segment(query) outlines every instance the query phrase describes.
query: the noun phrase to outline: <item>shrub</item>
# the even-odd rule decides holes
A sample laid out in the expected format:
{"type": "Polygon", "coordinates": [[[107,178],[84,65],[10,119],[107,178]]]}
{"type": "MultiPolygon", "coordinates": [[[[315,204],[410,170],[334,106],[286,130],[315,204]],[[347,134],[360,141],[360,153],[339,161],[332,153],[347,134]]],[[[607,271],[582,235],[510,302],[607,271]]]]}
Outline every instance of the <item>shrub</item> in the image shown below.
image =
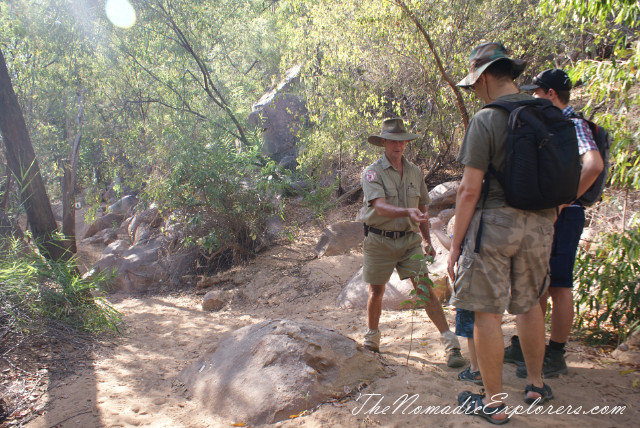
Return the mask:
{"type": "Polygon", "coordinates": [[[576,319],[576,326],[586,330],[586,336],[591,342],[606,343],[617,337],[620,342],[640,324],[640,228],[638,226],[622,233],[611,233],[604,235],[601,245],[593,252],[579,250],[576,263],[575,273],[579,283],[575,291],[576,319]]]}
{"type": "Polygon", "coordinates": [[[78,330],[93,333],[97,333],[111,330],[118,332],[122,324],[121,315],[101,295],[103,286],[109,281],[105,275],[95,275],[85,280],[80,276],[74,259],[67,262],[59,262],[46,260],[17,240],[11,240],[2,245],[3,253],[0,259],[0,319],[5,327],[14,332],[36,332],[49,321],[59,321],[78,330]]]}

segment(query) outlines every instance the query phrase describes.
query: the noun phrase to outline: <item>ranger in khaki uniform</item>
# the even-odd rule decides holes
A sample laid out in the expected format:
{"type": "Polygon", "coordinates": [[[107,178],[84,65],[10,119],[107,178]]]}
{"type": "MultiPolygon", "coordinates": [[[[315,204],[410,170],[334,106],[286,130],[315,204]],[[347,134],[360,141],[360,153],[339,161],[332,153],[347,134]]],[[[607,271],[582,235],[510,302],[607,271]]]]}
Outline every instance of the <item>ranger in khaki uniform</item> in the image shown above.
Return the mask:
{"type": "MultiPolygon", "coordinates": [[[[419,295],[424,293],[417,288],[413,276],[419,273],[425,277],[427,270],[424,260],[411,260],[415,254],[435,256],[435,251],[431,245],[427,209],[429,198],[421,168],[407,161],[403,155],[408,141],[416,139],[418,135],[408,133],[401,118],[393,118],[384,120],[381,134],[368,137],[368,142],[374,145],[384,147],[384,155],[377,161],[365,169],[362,176],[362,185],[364,196],[363,220],[365,227],[363,278],[370,286],[367,308],[368,324],[364,345],[368,349],[378,353],[381,334],[378,328],[385,286],[395,267],[401,279],[410,278],[419,295]]],[[[448,367],[461,367],[464,363],[457,338],[450,330],[439,300],[429,285],[425,283],[429,291],[428,301],[425,307],[427,314],[440,332],[447,356],[448,367]]]]}

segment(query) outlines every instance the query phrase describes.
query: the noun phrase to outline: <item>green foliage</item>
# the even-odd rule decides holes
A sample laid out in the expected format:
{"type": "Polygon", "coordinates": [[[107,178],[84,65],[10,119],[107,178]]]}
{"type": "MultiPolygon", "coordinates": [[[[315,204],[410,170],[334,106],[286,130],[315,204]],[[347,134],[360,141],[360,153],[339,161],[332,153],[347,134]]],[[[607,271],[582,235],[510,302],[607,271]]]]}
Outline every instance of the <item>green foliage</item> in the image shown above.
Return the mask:
{"type": "MultiPolygon", "coordinates": [[[[357,2],[288,0],[279,2],[291,18],[282,21],[281,30],[286,34],[287,48],[284,63],[303,63],[301,82],[303,94],[308,103],[312,122],[317,125],[303,140],[300,163],[309,173],[320,174],[335,166],[338,157],[342,156],[344,162],[368,162],[378,155],[375,148],[366,143],[366,137],[379,128],[382,117],[397,115],[404,117],[411,130],[424,136],[409,147],[410,155],[414,160],[429,167],[436,163],[439,155],[449,156],[455,152],[457,139],[462,136],[464,129],[453,92],[442,76],[422,34],[395,3],[370,0],[357,2]]],[[[446,2],[431,0],[405,2],[428,31],[448,75],[455,81],[466,74],[468,53],[475,44],[491,39],[503,40],[518,55],[529,59],[533,67],[555,49],[555,40],[549,40],[535,8],[536,1],[495,1],[472,2],[458,0],[446,2]]]]}
{"type": "Polygon", "coordinates": [[[311,210],[317,218],[322,218],[327,211],[335,206],[335,201],[334,197],[338,184],[336,180],[332,185],[324,187],[318,186],[312,191],[304,190],[302,192],[302,203],[301,205],[311,210]]]}
{"type": "Polygon", "coordinates": [[[623,233],[613,233],[606,235],[598,248],[593,253],[581,249],[578,254],[575,272],[579,282],[575,295],[576,310],[578,314],[576,325],[587,330],[587,337],[592,341],[605,342],[613,336],[617,336],[621,342],[632,329],[640,324],[640,292],[638,280],[640,276],[640,227],[636,227],[623,233]]]}
{"type": "Polygon", "coordinates": [[[102,295],[109,278],[103,273],[84,279],[79,274],[73,260],[66,262],[57,262],[44,259],[16,240],[4,240],[1,244],[2,257],[0,257],[0,318],[5,326],[14,331],[38,332],[49,321],[59,321],[76,329],[93,333],[108,331],[119,332],[122,325],[121,314],[107,302],[102,295]]]}
{"type": "Polygon", "coordinates": [[[245,260],[257,243],[257,239],[267,217],[277,211],[272,200],[281,181],[273,175],[287,177],[272,163],[264,163],[256,148],[239,151],[231,139],[218,135],[216,140],[208,142],[202,133],[193,132],[190,139],[180,133],[167,129],[163,134],[161,143],[165,146],[165,164],[157,168],[142,196],[146,200],[155,202],[160,210],[173,213],[174,219],[187,225],[188,229],[183,244],[196,243],[209,255],[222,248],[233,249],[236,260],[245,260]],[[162,176],[164,170],[170,170],[169,174],[162,176]]]}
{"type": "MultiPolygon", "coordinates": [[[[612,137],[610,187],[627,191],[640,190],[640,118],[638,112],[640,105],[640,93],[637,89],[640,82],[640,5],[637,1],[615,0],[594,1],[580,0],[542,0],[540,4],[540,13],[554,19],[549,31],[556,32],[566,40],[574,40],[573,44],[568,44],[565,53],[572,64],[568,70],[572,80],[582,86],[586,104],[584,111],[586,116],[595,116],[594,121],[608,129],[612,137]]],[[[640,294],[638,287],[639,268],[638,257],[640,249],[637,220],[632,220],[631,228],[601,235],[598,249],[592,253],[582,250],[578,254],[575,271],[579,284],[576,303],[577,315],[576,323],[590,341],[606,342],[616,337],[621,341],[639,322],[638,301],[640,294]]]]}

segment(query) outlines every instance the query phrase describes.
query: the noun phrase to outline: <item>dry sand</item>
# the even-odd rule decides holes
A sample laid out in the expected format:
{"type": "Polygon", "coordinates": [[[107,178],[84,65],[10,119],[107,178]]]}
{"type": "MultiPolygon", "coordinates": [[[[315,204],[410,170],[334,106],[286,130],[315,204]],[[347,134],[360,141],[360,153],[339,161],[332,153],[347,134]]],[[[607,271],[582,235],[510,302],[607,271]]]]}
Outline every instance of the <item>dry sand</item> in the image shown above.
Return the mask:
{"type": "MultiPolygon", "coordinates": [[[[233,270],[240,296],[220,312],[210,313],[201,311],[201,296],[195,295],[195,290],[167,295],[135,297],[114,295],[109,298],[129,325],[127,334],[97,347],[85,367],[78,366],[74,374],[50,385],[40,404],[46,404],[43,414],[25,425],[30,428],[63,427],[223,427],[242,422],[211,414],[197,401],[191,400],[177,380],[178,373],[229,331],[268,319],[308,319],[360,341],[365,324],[365,309],[345,310],[336,307],[336,299],[343,285],[361,265],[362,257],[357,250],[348,255],[313,259],[312,251],[318,230],[300,237],[293,243],[286,242],[261,254],[247,265],[233,270]]],[[[446,366],[436,330],[422,311],[415,314],[412,347],[408,364],[407,359],[410,343],[412,311],[383,311],[381,326],[383,333],[380,359],[388,366],[389,377],[370,381],[362,394],[377,394],[376,401],[383,399],[376,415],[372,399],[363,407],[363,399],[322,404],[306,414],[274,425],[285,427],[367,427],[432,426],[436,427],[489,426],[482,419],[465,415],[437,414],[408,414],[419,406],[455,406],[457,394],[468,389],[479,391],[480,387],[455,380],[460,369],[451,369],[446,366]],[[394,411],[393,402],[405,394],[417,394],[416,402],[394,411]]],[[[513,416],[510,426],[535,427],[550,425],[557,427],[634,427],[639,419],[640,390],[631,386],[640,374],[618,364],[596,349],[571,342],[568,348],[569,375],[547,381],[557,398],[550,403],[555,412],[562,406],[582,407],[581,414],[567,414],[566,409],[556,414],[513,416]],[[582,414],[595,406],[626,406],[622,414],[610,415],[582,414]]],[[[522,395],[524,381],[515,377],[515,365],[505,365],[504,382],[508,406],[524,405],[522,395]]],[[[515,330],[513,318],[506,315],[503,327],[506,343],[515,330]]],[[[447,309],[447,317],[453,326],[454,311],[447,309]]]]}

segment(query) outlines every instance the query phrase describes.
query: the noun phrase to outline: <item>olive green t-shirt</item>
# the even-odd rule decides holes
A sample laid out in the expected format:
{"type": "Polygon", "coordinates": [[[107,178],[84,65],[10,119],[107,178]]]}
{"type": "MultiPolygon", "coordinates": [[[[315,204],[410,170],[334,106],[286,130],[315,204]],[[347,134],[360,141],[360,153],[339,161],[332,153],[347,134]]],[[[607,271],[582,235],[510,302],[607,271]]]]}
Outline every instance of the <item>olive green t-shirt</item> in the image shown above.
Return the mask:
{"type": "Polygon", "coordinates": [[[418,166],[406,160],[404,156],[402,157],[403,169],[402,178],[399,173],[391,164],[385,154],[382,157],[364,170],[361,178],[364,197],[364,204],[362,218],[363,222],[369,226],[388,231],[408,231],[415,230],[419,225],[408,217],[394,218],[379,216],[371,204],[372,199],[385,198],[386,202],[392,205],[404,208],[415,208],[428,204],[430,200],[422,171],[418,166]]]}
{"type": "MultiPolygon", "coordinates": [[[[508,131],[508,112],[500,108],[489,108],[481,110],[474,115],[470,123],[461,146],[457,160],[463,164],[487,172],[490,163],[498,171],[503,171],[505,166],[505,156],[508,131]]],[[[491,174],[489,191],[484,208],[496,208],[506,206],[504,192],[496,177],[491,174]]],[[[533,99],[529,94],[508,94],[497,99],[511,102],[533,99]]],[[[477,206],[482,204],[482,195],[477,206]]]]}

